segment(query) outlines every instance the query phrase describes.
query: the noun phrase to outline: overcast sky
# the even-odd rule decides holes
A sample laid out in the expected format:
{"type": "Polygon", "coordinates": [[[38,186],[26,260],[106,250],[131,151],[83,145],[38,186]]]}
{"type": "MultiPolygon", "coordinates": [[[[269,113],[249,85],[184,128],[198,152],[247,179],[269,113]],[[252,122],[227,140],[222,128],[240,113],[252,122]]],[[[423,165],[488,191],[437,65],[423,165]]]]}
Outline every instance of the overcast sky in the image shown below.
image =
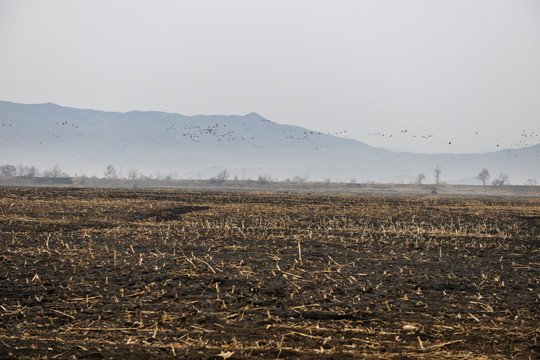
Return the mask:
{"type": "Polygon", "coordinates": [[[417,152],[466,152],[487,151],[540,143],[540,123],[540,0],[424,0],[322,1],[308,0],[122,1],[42,1],[0,0],[0,100],[27,103],[53,102],[65,106],[113,111],[156,110],[186,114],[244,114],[256,112],[274,122],[297,125],[324,132],[347,132],[340,135],[360,140],[372,145],[417,152]]]}

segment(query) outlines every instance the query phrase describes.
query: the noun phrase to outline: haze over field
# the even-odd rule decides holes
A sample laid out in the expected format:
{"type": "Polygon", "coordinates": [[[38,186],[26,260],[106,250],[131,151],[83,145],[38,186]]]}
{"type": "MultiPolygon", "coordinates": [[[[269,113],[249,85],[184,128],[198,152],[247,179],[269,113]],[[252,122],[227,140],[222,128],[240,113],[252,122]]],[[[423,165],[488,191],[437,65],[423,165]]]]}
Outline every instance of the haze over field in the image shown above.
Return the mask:
{"type": "MultiPolygon", "coordinates": [[[[103,1],[79,2],[55,0],[45,1],[0,1],[0,100],[28,104],[53,103],[69,107],[117,112],[154,111],[182,114],[188,123],[203,118],[186,118],[197,114],[232,115],[229,120],[253,113],[271,122],[279,132],[292,126],[362,142],[341,142],[327,135],[316,139],[361,148],[371,157],[371,146],[400,152],[464,154],[485,153],[535,146],[540,140],[540,2],[532,0],[380,1],[216,1],[103,1]]],[[[429,177],[437,159],[428,164],[419,158],[433,159],[431,154],[392,161],[387,158],[383,167],[393,169],[392,175],[384,171],[365,180],[392,179],[404,181],[422,170],[429,177]]],[[[221,144],[229,144],[245,164],[204,160],[191,175],[206,174],[203,169],[222,166],[242,168],[267,167],[267,158],[237,138],[234,145],[223,138],[221,144]]],[[[492,175],[499,171],[509,172],[514,183],[536,175],[540,164],[525,156],[505,167],[493,164],[492,175]]],[[[342,169],[350,165],[349,159],[324,150],[325,142],[312,164],[299,160],[312,177],[324,176],[312,168],[330,163],[342,169]]],[[[125,154],[108,162],[130,167],[128,156],[152,156],[120,141],[103,149],[125,154]]],[[[101,174],[102,160],[72,156],[73,170],[101,174]]],[[[9,141],[0,139],[4,155],[38,157],[33,148],[9,141]]],[[[99,132],[104,139],[120,135],[92,122],[78,124],[88,137],[99,132]]],[[[443,169],[448,180],[474,176],[469,169],[448,164],[443,169]]],[[[283,142],[268,145],[261,139],[263,146],[281,147],[280,157],[291,160],[299,157],[283,142]]],[[[156,138],[156,149],[165,149],[177,140],[170,135],[156,138]]],[[[328,168],[325,177],[360,177],[328,168]]],[[[79,145],[78,141],[66,134],[56,146],[79,145]]],[[[275,169],[273,176],[288,176],[289,172],[275,169]]],[[[143,126],[132,133],[146,134],[143,126]]],[[[19,128],[25,135],[36,130],[19,128]]],[[[154,161],[154,168],[167,157],[162,158],[154,161]]],[[[277,140],[272,132],[267,139],[277,140]]],[[[212,153],[214,148],[198,151],[212,153]]],[[[4,164],[14,159],[2,158],[4,164]]],[[[381,168],[379,157],[374,164],[381,168]]]]}

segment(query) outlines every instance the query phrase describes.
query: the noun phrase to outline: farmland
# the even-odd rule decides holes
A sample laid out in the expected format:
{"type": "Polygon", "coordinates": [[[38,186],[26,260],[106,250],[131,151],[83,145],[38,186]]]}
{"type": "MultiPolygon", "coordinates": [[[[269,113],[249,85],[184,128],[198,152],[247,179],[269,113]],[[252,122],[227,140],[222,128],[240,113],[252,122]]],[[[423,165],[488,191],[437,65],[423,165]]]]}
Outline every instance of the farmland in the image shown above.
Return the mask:
{"type": "Polygon", "coordinates": [[[423,196],[382,196],[191,191],[64,188],[4,187],[0,189],[0,358],[38,359],[43,358],[97,359],[108,358],[190,358],[239,359],[259,358],[478,359],[538,358],[540,351],[540,198],[526,199],[423,196]]]}

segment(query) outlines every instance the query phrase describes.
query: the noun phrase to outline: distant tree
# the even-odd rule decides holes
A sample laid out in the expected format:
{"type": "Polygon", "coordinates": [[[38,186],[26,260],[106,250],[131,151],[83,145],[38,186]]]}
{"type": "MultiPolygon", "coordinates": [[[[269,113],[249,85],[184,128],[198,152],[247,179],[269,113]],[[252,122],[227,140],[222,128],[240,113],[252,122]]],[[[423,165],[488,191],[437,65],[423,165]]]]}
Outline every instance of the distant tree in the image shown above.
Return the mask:
{"type": "Polygon", "coordinates": [[[508,185],[509,183],[509,178],[507,174],[501,173],[498,178],[493,181],[493,185],[501,186],[504,185],[508,185]]]}
{"type": "Polygon", "coordinates": [[[15,166],[6,164],[1,166],[0,167],[0,176],[16,176],[17,172],[17,168],[15,166]]]}
{"type": "Polygon", "coordinates": [[[107,166],[105,171],[104,174],[105,178],[110,180],[111,179],[117,179],[118,177],[115,167],[111,164],[107,166]]]}
{"type": "Polygon", "coordinates": [[[68,174],[60,169],[58,165],[54,165],[53,167],[44,171],[43,174],[44,177],[51,177],[55,178],[62,177],[66,177],[69,175],[68,174]]]}
{"type": "Polygon", "coordinates": [[[527,179],[526,185],[532,186],[536,186],[537,184],[537,180],[532,178],[528,178],[530,179],[527,179]]]}
{"type": "Polygon", "coordinates": [[[227,180],[229,178],[229,174],[227,170],[225,169],[224,169],[217,174],[216,179],[221,182],[227,180]]]}
{"type": "Polygon", "coordinates": [[[39,175],[39,173],[38,169],[34,166],[29,166],[19,165],[17,168],[17,174],[18,176],[35,177],[39,175]]]}
{"type": "Polygon", "coordinates": [[[87,183],[88,179],[87,175],[85,175],[84,173],[80,176],[79,180],[81,185],[85,185],[87,183]]]}
{"type": "Polygon", "coordinates": [[[302,183],[306,181],[306,179],[302,177],[298,176],[295,176],[292,180],[292,182],[298,183],[302,183]]]}
{"type": "Polygon", "coordinates": [[[351,178],[349,182],[349,183],[353,184],[357,182],[358,181],[354,178],[351,178]]]}
{"type": "Polygon", "coordinates": [[[271,176],[266,174],[263,174],[258,176],[258,181],[261,183],[265,183],[272,182],[273,180],[271,176]]]}
{"type": "Polygon", "coordinates": [[[485,185],[486,187],[486,182],[489,180],[490,176],[489,170],[487,168],[483,168],[476,178],[477,180],[482,181],[484,187],[485,185]]]}
{"type": "Polygon", "coordinates": [[[138,178],[139,176],[138,171],[134,169],[128,169],[128,179],[134,180],[138,178]]]}
{"type": "Polygon", "coordinates": [[[421,183],[422,185],[422,181],[426,178],[424,174],[423,173],[419,173],[417,176],[416,183],[420,185],[421,183]]]}
{"type": "Polygon", "coordinates": [[[214,177],[210,178],[210,182],[215,183],[222,183],[229,178],[229,174],[227,170],[225,169],[221,171],[214,177]]]}
{"type": "Polygon", "coordinates": [[[440,166],[437,166],[434,173],[435,173],[435,178],[437,186],[438,185],[440,184],[440,180],[441,174],[442,173],[439,167],[440,166]]]}

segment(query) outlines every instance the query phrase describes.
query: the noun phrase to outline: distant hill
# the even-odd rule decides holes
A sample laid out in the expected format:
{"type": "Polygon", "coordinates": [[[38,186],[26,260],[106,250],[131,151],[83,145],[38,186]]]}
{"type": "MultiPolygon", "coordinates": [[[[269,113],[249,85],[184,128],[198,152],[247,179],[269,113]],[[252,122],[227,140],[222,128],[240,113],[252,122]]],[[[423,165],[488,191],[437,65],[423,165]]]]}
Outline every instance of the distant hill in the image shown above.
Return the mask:
{"type": "Polygon", "coordinates": [[[69,108],[51,104],[27,105],[0,101],[0,164],[31,165],[44,169],[57,165],[71,175],[80,174],[103,176],[106,165],[111,164],[125,177],[130,168],[144,174],[165,175],[170,174],[177,178],[209,178],[226,168],[232,177],[256,179],[260,175],[283,179],[297,176],[311,180],[329,179],[347,181],[412,182],[420,171],[426,175],[426,183],[433,182],[433,171],[437,165],[441,168],[443,181],[452,182],[478,183],[474,178],[483,167],[488,168],[494,178],[501,172],[509,174],[511,183],[522,183],[531,178],[540,181],[540,145],[514,150],[509,149],[483,154],[427,154],[397,153],[386,149],[373,147],[361,142],[320,133],[296,126],[277,124],[255,113],[240,116],[208,115],[189,116],[159,112],[145,112],[135,111],[124,113],[69,108]]]}

